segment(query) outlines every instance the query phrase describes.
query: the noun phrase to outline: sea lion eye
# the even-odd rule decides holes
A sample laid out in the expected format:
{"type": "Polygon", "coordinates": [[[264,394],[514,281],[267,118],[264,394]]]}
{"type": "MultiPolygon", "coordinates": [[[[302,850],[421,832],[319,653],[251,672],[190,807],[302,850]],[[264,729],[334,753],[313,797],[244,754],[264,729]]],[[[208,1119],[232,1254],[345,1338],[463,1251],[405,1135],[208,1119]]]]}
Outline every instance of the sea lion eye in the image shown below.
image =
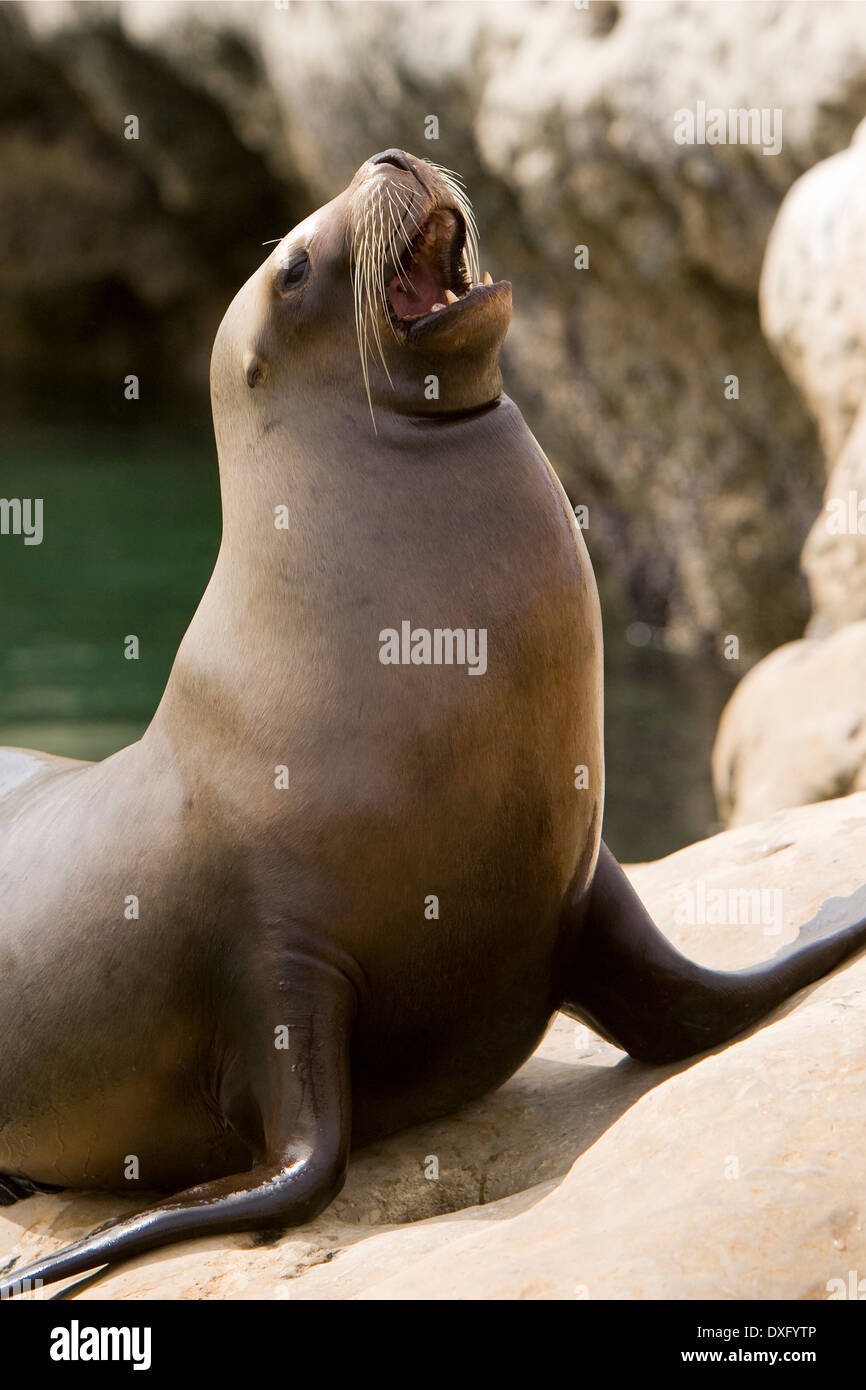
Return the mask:
{"type": "Polygon", "coordinates": [[[309,268],[309,257],[307,251],[302,251],[277,272],[276,281],[277,288],[281,292],[286,292],[299,286],[306,278],[309,268]]]}

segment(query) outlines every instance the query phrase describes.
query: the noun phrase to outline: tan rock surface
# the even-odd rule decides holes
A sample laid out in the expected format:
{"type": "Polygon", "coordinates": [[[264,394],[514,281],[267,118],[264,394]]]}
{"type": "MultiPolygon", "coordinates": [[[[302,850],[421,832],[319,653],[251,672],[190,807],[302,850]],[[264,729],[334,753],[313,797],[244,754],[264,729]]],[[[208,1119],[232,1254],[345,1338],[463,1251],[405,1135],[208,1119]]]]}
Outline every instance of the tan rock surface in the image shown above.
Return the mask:
{"type": "Polygon", "coordinates": [[[812,527],[803,550],[802,564],[808,580],[813,606],[813,617],[807,630],[810,636],[821,637],[846,625],[866,618],[866,394],[864,390],[863,405],[832,469],[821,510],[812,527]]]}
{"type": "MultiPolygon", "coordinates": [[[[815,418],[825,447],[829,477],[823,501],[801,555],[814,607],[806,639],[779,647],[744,676],[722,714],[713,755],[714,784],[720,815],[730,825],[744,824],[778,809],[843,795],[866,786],[866,122],[862,123],[848,149],[817,165],[796,182],[784,201],[770,237],[761,278],[760,302],[763,329],[815,418]]],[[[768,530],[780,519],[774,511],[768,530]]]]}
{"type": "Polygon", "coordinates": [[[846,626],[824,640],[805,639],[779,648],[748,672],[736,689],[722,715],[713,752],[713,778],[720,813],[729,825],[745,825],[781,808],[806,805],[866,788],[866,620],[846,626]]]}
{"type": "Polygon", "coordinates": [[[795,182],[783,202],[766,248],[760,283],[761,326],[817,421],[827,459],[836,459],[866,398],[866,122],[861,123],[848,148],[816,165],[795,182]]]}

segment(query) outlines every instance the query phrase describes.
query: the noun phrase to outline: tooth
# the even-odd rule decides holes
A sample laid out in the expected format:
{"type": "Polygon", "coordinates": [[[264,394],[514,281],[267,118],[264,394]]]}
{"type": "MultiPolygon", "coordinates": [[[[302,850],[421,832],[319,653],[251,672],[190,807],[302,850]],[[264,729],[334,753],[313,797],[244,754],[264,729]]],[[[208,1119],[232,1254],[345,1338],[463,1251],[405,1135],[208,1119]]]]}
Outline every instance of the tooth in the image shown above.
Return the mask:
{"type": "Polygon", "coordinates": [[[489,271],[485,271],[483,279],[483,285],[492,285],[493,281],[492,277],[489,271]]]}
{"type": "Polygon", "coordinates": [[[431,307],[431,312],[433,312],[444,309],[446,305],[440,302],[436,302],[431,307]]]}
{"type": "Polygon", "coordinates": [[[453,304],[458,302],[458,296],[449,289],[446,288],[445,293],[445,299],[448,304],[453,304]]]}

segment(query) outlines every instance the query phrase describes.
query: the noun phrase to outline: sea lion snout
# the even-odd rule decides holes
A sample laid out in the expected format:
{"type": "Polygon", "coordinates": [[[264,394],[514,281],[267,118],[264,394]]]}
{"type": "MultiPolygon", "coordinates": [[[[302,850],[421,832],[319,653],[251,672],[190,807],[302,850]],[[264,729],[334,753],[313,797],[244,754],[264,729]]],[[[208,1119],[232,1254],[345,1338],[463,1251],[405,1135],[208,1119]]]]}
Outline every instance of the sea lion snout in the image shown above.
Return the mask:
{"type": "Polygon", "coordinates": [[[396,147],[372,155],[359,169],[349,187],[351,266],[356,328],[365,390],[371,409],[380,402],[398,414],[433,415],[463,413],[492,403],[501,391],[497,356],[511,317],[511,286],[480,269],[478,233],[471,202],[458,174],[396,147]],[[389,381],[389,390],[378,389],[377,359],[389,381]]]}
{"type": "Polygon", "coordinates": [[[411,172],[411,167],[406,154],[401,150],[392,147],[373,156],[367,161],[371,165],[390,165],[407,172],[411,172]]]}

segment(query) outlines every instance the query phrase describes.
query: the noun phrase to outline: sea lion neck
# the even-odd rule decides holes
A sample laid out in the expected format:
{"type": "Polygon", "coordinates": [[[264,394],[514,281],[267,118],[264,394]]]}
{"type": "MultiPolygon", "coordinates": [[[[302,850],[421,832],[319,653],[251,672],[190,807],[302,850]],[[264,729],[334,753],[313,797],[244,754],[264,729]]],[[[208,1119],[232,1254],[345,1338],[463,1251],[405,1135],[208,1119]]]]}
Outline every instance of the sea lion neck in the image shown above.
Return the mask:
{"type": "MultiPolygon", "coordinates": [[[[277,739],[291,711],[283,677],[288,672],[297,687],[329,688],[369,652],[383,623],[365,629],[373,609],[390,612],[394,577],[402,572],[402,554],[427,517],[447,511],[460,555],[502,467],[496,440],[525,436],[517,408],[504,396],[485,408],[447,418],[382,412],[379,431],[374,433],[368,413],[335,399],[319,412],[295,411],[292,419],[270,419],[268,429],[249,430],[249,418],[217,421],[223,521],[222,540],[211,579],[182,642],[161,703],[146,737],[175,746],[175,731],[194,717],[211,756],[210,738],[222,739],[227,708],[255,710],[255,718],[233,726],[237,748],[277,739]]],[[[440,545],[436,585],[452,592],[453,572],[440,545]]]]}
{"type": "Polygon", "coordinates": [[[282,565],[286,549],[308,549],[320,558],[323,538],[359,513],[379,510],[384,524],[391,506],[411,507],[416,490],[436,485],[442,455],[433,436],[424,430],[440,423],[451,426],[451,449],[459,447],[461,428],[505,401],[498,367],[491,369],[485,391],[453,389],[432,402],[406,394],[402,410],[377,405],[373,421],[364,400],[335,393],[307,407],[265,414],[260,422],[246,421],[247,436],[242,442],[235,427],[217,429],[223,523],[223,546],[237,551],[239,567],[258,571],[266,554],[282,565]],[[269,544],[275,537],[279,544],[274,551],[269,544]]]}
{"type": "Polygon", "coordinates": [[[500,331],[470,345],[456,345],[446,341],[428,344],[423,341],[410,349],[401,344],[399,352],[384,350],[390,380],[382,370],[374,374],[371,392],[371,407],[376,430],[388,434],[390,416],[454,417],[487,408],[501,397],[503,385],[498,353],[508,325],[503,321],[500,331]]]}

